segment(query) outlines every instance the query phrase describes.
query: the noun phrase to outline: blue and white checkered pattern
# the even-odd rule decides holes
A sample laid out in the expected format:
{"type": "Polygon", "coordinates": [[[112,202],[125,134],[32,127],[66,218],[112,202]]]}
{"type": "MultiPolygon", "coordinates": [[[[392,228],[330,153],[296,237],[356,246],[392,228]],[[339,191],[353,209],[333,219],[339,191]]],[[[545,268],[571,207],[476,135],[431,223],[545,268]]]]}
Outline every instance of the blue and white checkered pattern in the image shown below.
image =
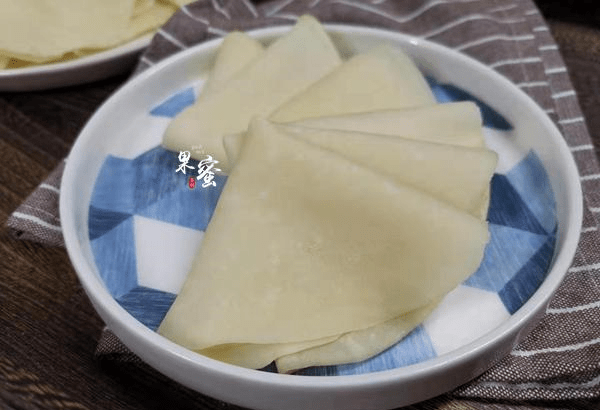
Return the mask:
{"type": "MultiPolygon", "coordinates": [[[[197,174],[176,172],[179,162],[177,154],[155,146],[130,159],[110,155],[106,159],[96,181],[89,210],[89,236],[98,269],[111,295],[132,315],[149,328],[156,330],[181,288],[226,180],[224,176],[216,175],[216,186],[204,188],[199,183],[193,190],[187,186],[188,178],[197,174]]],[[[360,363],[305,369],[300,373],[310,375],[341,375],[358,374],[400,367],[420,362],[451,351],[472,341],[499,325],[524,304],[544,279],[554,252],[557,223],[555,202],[546,172],[534,151],[522,153],[507,172],[493,176],[488,218],[491,237],[481,267],[460,286],[451,292],[428,318],[404,339],[381,354],[360,363]]],[[[485,104],[453,86],[439,84],[429,78],[430,84],[439,102],[473,99],[481,107],[485,126],[498,138],[509,138],[507,131],[517,132],[506,119],[485,104]]],[[[195,101],[195,89],[191,87],[174,95],[148,113],[149,118],[171,118],[195,101]]],[[[198,161],[190,160],[190,165],[197,169],[198,161]]]]}

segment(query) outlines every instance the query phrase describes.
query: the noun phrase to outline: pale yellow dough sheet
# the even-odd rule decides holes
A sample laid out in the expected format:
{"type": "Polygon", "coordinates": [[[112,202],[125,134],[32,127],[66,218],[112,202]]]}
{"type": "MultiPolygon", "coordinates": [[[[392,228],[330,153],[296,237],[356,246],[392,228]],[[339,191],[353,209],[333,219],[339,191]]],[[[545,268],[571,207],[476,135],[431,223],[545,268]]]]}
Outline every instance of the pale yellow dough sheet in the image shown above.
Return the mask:
{"type": "Polygon", "coordinates": [[[264,48],[261,43],[244,33],[235,31],[225,36],[222,43],[219,47],[215,61],[207,79],[204,84],[199,98],[205,98],[226,85],[229,80],[242,70],[249,64],[264,53],[264,48]]]}
{"type": "Polygon", "coordinates": [[[382,352],[406,336],[417,326],[427,318],[437,305],[437,301],[422,308],[417,309],[395,318],[369,328],[354,331],[342,335],[334,341],[278,357],[275,362],[279,373],[287,373],[313,366],[335,365],[360,362],[382,352]]]}
{"type": "MultiPolygon", "coordinates": [[[[484,148],[473,148],[427,142],[402,138],[355,132],[332,130],[325,130],[287,125],[273,125],[281,132],[336,152],[356,163],[369,168],[401,184],[407,184],[483,219],[487,216],[489,184],[497,163],[497,153],[484,148]]],[[[231,162],[235,163],[241,149],[242,135],[237,135],[224,138],[225,147],[231,162]]]]}
{"type": "Polygon", "coordinates": [[[260,369],[272,363],[276,358],[284,356],[290,356],[296,353],[318,346],[327,345],[341,337],[336,335],[315,340],[300,342],[265,344],[225,344],[211,347],[206,349],[200,350],[198,352],[208,357],[228,363],[243,367],[254,369],[260,369]]]}
{"type": "MultiPolygon", "coordinates": [[[[398,110],[386,110],[312,118],[291,122],[286,124],[309,128],[327,130],[336,130],[405,138],[426,142],[439,143],[476,148],[485,148],[481,115],[479,109],[475,103],[468,101],[432,105],[398,110]]],[[[241,146],[244,133],[225,136],[223,142],[228,161],[233,164],[241,146]]]]}
{"type": "Polygon", "coordinates": [[[258,119],[252,123],[238,163],[230,175],[183,288],[161,325],[158,332],[181,345],[196,351],[230,343],[284,343],[309,341],[371,327],[433,302],[455,287],[479,266],[488,237],[486,223],[422,192],[396,183],[337,154],[281,133],[266,121],[258,119]]]}
{"type": "Polygon", "coordinates": [[[67,52],[83,48],[106,48],[120,43],[125,39],[129,21],[133,11],[134,0],[79,0],[75,1],[63,0],[50,1],[34,0],[0,0],[0,54],[7,54],[13,57],[38,62],[54,59],[67,52]]]}
{"type": "Polygon", "coordinates": [[[148,11],[154,7],[155,0],[135,0],[134,2],[134,6],[131,18],[134,18],[148,11]]]}
{"type": "Polygon", "coordinates": [[[170,124],[163,137],[163,145],[168,149],[175,151],[189,150],[193,146],[201,145],[204,151],[220,161],[220,168],[226,171],[228,167],[222,141],[224,135],[245,131],[251,118],[256,115],[268,115],[283,103],[331,71],[341,63],[338,53],[327,34],[316,20],[309,16],[302,16],[290,32],[271,44],[262,55],[234,77],[220,90],[205,98],[201,98],[193,105],[177,116],[170,124]]]}
{"type": "Polygon", "coordinates": [[[74,1],[60,0],[56,1],[34,0],[0,0],[0,58],[8,60],[0,68],[12,69],[36,65],[68,61],[121,45],[155,29],[167,21],[179,7],[176,3],[165,0],[80,0],[74,1]]]}
{"type": "Polygon", "coordinates": [[[423,106],[435,104],[436,101],[426,81],[411,59],[402,50],[386,46],[379,46],[366,53],[355,55],[338,68],[281,106],[269,117],[271,121],[285,123],[310,118],[362,112],[423,106]]]}
{"type": "Polygon", "coordinates": [[[162,0],[155,0],[151,5],[151,7],[147,7],[134,14],[134,15],[128,25],[126,37],[123,41],[135,38],[144,33],[147,33],[159,27],[169,19],[178,8],[170,2],[162,0]]]}
{"type": "MultiPolygon", "coordinates": [[[[289,122],[307,118],[379,110],[395,109],[435,104],[435,99],[425,80],[413,62],[400,50],[382,46],[367,53],[355,56],[306,86],[304,90],[291,94],[284,100],[274,101],[271,88],[277,86],[277,76],[284,74],[287,81],[294,81],[300,69],[306,70],[293,62],[289,56],[276,55],[277,60],[268,67],[261,65],[267,59],[265,55],[239,71],[224,73],[222,77],[232,79],[218,94],[209,89],[210,96],[201,96],[195,104],[174,119],[164,135],[163,144],[166,148],[176,151],[199,145],[203,147],[202,155],[211,154],[220,161],[221,169],[226,172],[230,169],[221,141],[224,135],[244,132],[252,116],[270,117],[274,122],[289,122]]],[[[313,65],[318,65],[320,56],[311,58],[313,65]]],[[[301,43],[295,42],[295,46],[302,44],[307,47],[308,42],[301,43]]]]}
{"type": "Polygon", "coordinates": [[[476,104],[470,101],[439,104],[395,110],[384,110],[334,116],[325,116],[296,121],[292,124],[306,127],[322,129],[332,129],[395,136],[433,142],[472,147],[485,147],[480,110],[476,104]]]}
{"type": "Polygon", "coordinates": [[[275,361],[279,373],[289,373],[309,366],[330,365],[358,362],[376,355],[400,340],[409,333],[430,314],[438,303],[437,301],[426,306],[368,328],[311,341],[273,344],[233,344],[221,345],[198,351],[204,355],[230,364],[253,369],[260,369],[275,361]]]}

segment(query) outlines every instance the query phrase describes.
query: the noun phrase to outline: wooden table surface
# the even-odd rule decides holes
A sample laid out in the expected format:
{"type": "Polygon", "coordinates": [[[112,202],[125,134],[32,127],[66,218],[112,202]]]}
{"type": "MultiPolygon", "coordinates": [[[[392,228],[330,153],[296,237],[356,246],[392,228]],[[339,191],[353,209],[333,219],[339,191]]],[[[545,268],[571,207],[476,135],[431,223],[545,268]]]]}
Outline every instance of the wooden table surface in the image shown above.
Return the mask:
{"type": "MultiPolygon", "coordinates": [[[[7,217],[66,155],[82,127],[97,107],[127,79],[123,76],[87,85],[41,92],[0,94],[0,409],[238,409],[187,389],[143,365],[94,359],[94,350],[103,325],[80,285],[64,248],[44,247],[30,242],[17,240],[10,236],[4,225],[7,217]]],[[[598,152],[600,145],[600,29],[551,20],[551,27],[565,58],[598,152]]],[[[600,409],[600,400],[557,403],[493,403],[481,401],[455,399],[450,395],[444,395],[406,409],[600,409]]]]}

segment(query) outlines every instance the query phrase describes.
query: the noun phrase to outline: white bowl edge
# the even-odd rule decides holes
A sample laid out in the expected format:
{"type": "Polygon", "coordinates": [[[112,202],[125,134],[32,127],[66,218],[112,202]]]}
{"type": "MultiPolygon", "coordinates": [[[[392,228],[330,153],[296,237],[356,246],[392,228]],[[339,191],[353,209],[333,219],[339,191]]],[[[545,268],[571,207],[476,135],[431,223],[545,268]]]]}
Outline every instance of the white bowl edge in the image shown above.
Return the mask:
{"type": "MultiPolygon", "coordinates": [[[[198,52],[215,48],[221,40],[214,40],[178,54],[160,63],[134,78],[104,104],[87,124],[74,146],[65,170],[60,202],[60,213],[66,245],[73,264],[88,295],[100,315],[115,334],[136,353],[152,366],[185,385],[214,397],[246,407],[266,409],[310,407],[314,409],[338,408],[355,409],[387,408],[409,404],[426,399],[451,389],[475,377],[506,354],[536,322],[532,319],[542,314],[552,294],[559,285],[573,258],[578,242],[582,218],[582,198],[577,170],[568,147],[552,122],[536,103],[523,93],[519,101],[522,107],[537,113],[556,150],[542,155],[543,162],[559,158],[552,168],[546,167],[552,181],[556,181],[557,175],[566,175],[571,183],[553,187],[559,208],[559,220],[568,223],[559,229],[556,248],[560,252],[545,280],[529,301],[505,323],[486,335],[458,350],[421,363],[397,369],[364,375],[315,377],[273,374],[240,368],[209,359],[176,345],[148,329],[127,313],[110,295],[97,275],[87,237],[87,208],[91,194],[91,187],[85,192],[75,190],[78,175],[84,174],[88,164],[83,161],[87,141],[92,129],[102,124],[105,129],[112,126],[105,121],[112,116],[114,102],[128,93],[139,92],[139,85],[169,69],[177,61],[182,67],[198,52]],[[79,214],[75,213],[78,203],[84,205],[79,214]],[[450,371],[455,375],[451,379],[445,375],[450,371]]],[[[492,80],[507,89],[515,88],[510,81],[477,62],[441,46],[408,36],[377,29],[327,25],[328,29],[341,36],[360,36],[399,45],[412,55],[443,55],[454,64],[471,66],[482,79],[492,80]]],[[[250,34],[258,38],[276,37],[290,28],[279,27],[256,30],[250,34]]]]}

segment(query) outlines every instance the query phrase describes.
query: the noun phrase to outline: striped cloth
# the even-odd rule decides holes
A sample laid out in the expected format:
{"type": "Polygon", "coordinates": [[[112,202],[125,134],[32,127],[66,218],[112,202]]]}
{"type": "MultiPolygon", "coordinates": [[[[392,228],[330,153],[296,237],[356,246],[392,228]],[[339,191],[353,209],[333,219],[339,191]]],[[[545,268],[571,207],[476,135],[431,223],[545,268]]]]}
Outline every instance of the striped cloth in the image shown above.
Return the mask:
{"type": "MultiPolygon", "coordinates": [[[[157,33],[136,69],[136,74],[168,56],[193,45],[235,29],[242,30],[291,23],[301,14],[310,13],[322,21],[379,27],[404,32],[439,43],[472,56],[506,76],[533,98],[558,125],[571,149],[579,168],[585,201],[583,232],[574,263],[540,323],[509,355],[480,377],[454,391],[454,395],[462,397],[517,400],[565,400],[600,396],[600,322],[596,319],[600,305],[600,285],[595,275],[600,271],[600,259],[597,215],[600,211],[600,170],[589,135],[564,63],[547,25],[532,0],[281,0],[253,2],[246,0],[201,0],[184,7],[157,33]]],[[[63,245],[57,214],[60,179],[65,164],[61,164],[12,215],[7,224],[19,238],[34,240],[50,245],[63,245]]],[[[99,343],[98,354],[132,360],[132,354],[107,330],[99,343]]]]}

